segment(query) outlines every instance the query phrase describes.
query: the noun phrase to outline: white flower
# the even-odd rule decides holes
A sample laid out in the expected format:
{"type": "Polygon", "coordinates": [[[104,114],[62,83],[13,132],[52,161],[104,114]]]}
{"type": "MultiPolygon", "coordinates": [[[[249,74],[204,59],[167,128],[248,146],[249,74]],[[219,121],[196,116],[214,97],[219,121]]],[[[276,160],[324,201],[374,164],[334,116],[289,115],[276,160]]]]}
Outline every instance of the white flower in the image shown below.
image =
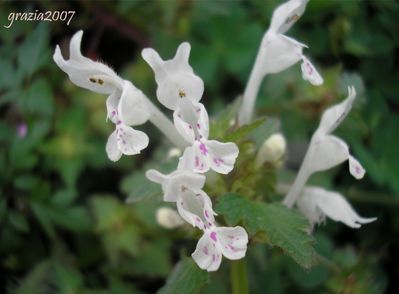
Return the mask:
{"type": "Polygon", "coordinates": [[[144,132],[136,130],[124,124],[121,119],[118,110],[114,109],[111,113],[110,118],[115,124],[115,130],[110,135],[106,144],[106,151],[109,159],[113,161],[117,161],[121,158],[122,154],[129,155],[133,155],[138,154],[142,150],[148,146],[149,140],[148,136],[144,132]]]}
{"type": "Polygon", "coordinates": [[[298,199],[296,203],[299,210],[308,218],[312,225],[320,223],[324,221],[326,216],[332,219],[332,220],[341,222],[352,228],[360,228],[362,224],[370,223],[378,218],[363,218],[358,215],[344,197],[340,194],[336,192],[328,191],[322,188],[316,187],[308,187],[303,190],[302,194],[298,199]]]}
{"type": "Polygon", "coordinates": [[[206,176],[194,173],[179,166],[177,170],[167,175],[165,175],[153,169],[146,172],[146,177],[152,181],[161,184],[164,195],[163,197],[164,201],[171,202],[176,202],[177,208],[179,213],[182,218],[193,226],[203,229],[210,225],[214,222],[214,215],[216,215],[212,208],[212,204],[209,197],[202,189],[205,183],[206,176]]]}
{"type": "Polygon", "coordinates": [[[265,140],[258,153],[256,158],[256,162],[258,166],[261,166],[263,163],[268,162],[274,163],[279,161],[281,159],[285,152],[286,148],[286,141],[284,137],[281,133],[276,133],[272,135],[266,140],[265,140]]]}
{"type": "Polygon", "coordinates": [[[184,222],[177,212],[175,210],[168,207],[162,207],[157,209],[156,214],[156,219],[158,223],[159,224],[164,227],[168,229],[173,229],[183,225],[184,222]]]}
{"type": "Polygon", "coordinates": [[[101,62],[96,62],[82,55],[80,50],[83,31],[81,30],[75,33],[70,42],[69,59],[65,60],[62,56],[59,46],[57,44],[53,58],[57,65],[66,73],[67,73],[71,81],[78,86],[102,94],[112,94],[116,88],[122,89],[123,80],[110,68],[101,62]]]}
{"type": "Polygon", "coordinates": [[[147,63],[148,63],[155,73],[155,79],[158,86],[157,91],[157,96],[160,102],[166,107],[172,110],[175,110],[181,98],[186,97],[196,102],[201,99],[204,91],[204,84],[201,78],[194,74],[192,67],[189,64],[190,44],[184,41],[178,48],[175,56],[173,59],[164,61],[154,49],[150,48],[143,49],[142,56],[147,63]]]}
{"type": "Polygon", "coordinates": [[[319,127],[313,135],[308,149],[298,174],[292,187],[283,202],[289,207],[292,207],[303,188],[307,180],[313,173],[330,169],[347,160],[349,161],[349,172],[357,179],[363,178],[365,171],[361,164],[350,154],[348,145],[341,139],[329,134],[334,131],[347,115],[351,109],[356,93],[354,87],[348,87],[348,97],[342,102],[329,108],[323,113],[319,127]]]}
{"type": "Polygon", "coordinates": [[[216,271],[219,267],[221,263],[222,255],[231,260],[237,260],[243,258],[246,253],[248,240],[248,236],[245,230],[241,226],[231,227],[217,227],[213,225],[205,229],[203,235],[198,242],[195,250],[191,255],[200,268],[209,271],[216,271]]]}
{"type": "Polygon", "coordinates": [[[208,140],[209,130],[209,124],[208,115],[203,105],[197,102],[193,102],[186,98],[180,99],[180,101],[174,113],[174,123],[178,131],[192,146],[186,148],[180,161],[189,169],[199,173],[204,173],[211,169],[219,173],[228,174],[234,168],[234,164],[238,155],[239,150],[236,144],[230,142],[226,143],[222,143],[215,140],[208,140]]]}
{"type": "Polygon", "coordinates": [[[71,81],[76,85],[95,92],[103,94],[109,94],[106,104],[107,108],[107,118],[111,120],[116,126],[115,130],[109,137],[106,146],[106,151],[109,158],[113,161],[118,161],[123,154],[128,155],[132,155],[140,153],[140,151],[148,146],[149,139],[145,133],[134,129],[128,126],[144,124],[150,117],[145,95],[128,81],[122,79],[110,68],[102,63],[94,61],[82,55],[80,50],[83,31],[78,31],[71,39],[70,46],[69,59],[65,60],[62,56],[59,46],[57,45],[53,58],[56,63],[63,71],[67,73],[71,81]]]}
{"type": "Polygon", "coordinates": [[[263,37],[258,60],[256,61],[262,63],[260,70],[263,75],[267,74],[280,72],[290,67],[302,59],[302,64],[301,66],[303,78],[314,85],[320,85],[323,83],[323,79],[311,63],[308,58],[303,55],[303,48],[307,46],[298,42],[294,39],[283,35],[304,12],[308,0],[291,0],[281,5],[274,11],[270,27],[263,37]]]}
{"type": "Polygon", "coordinates": [[[341,139],[329,134],[334,131],[343,120],[349,112],[351,108],[356,95],[355,89],[352,87],[348,87],[348,97],[342,102],[328,109],[323,113],[320,124],[313,136],[311,140],[307,156],[306,162],[303,167],[308,174],[329,169],[349,159],[349,169],[351,174],[357,179],[363,178],[365,171],[359,162],[351,155],[350,156],[348,145],[341,139]]]}

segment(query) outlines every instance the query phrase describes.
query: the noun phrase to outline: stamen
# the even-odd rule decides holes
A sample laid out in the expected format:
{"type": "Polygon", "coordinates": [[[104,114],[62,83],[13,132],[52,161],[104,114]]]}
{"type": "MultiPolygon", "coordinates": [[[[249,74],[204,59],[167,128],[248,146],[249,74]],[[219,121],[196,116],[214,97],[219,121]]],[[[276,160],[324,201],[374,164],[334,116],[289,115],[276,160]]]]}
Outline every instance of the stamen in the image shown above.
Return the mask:
{"type": "Polygon", "coordinates": [[[101,85],[105,84],[103,83],[105,82],[101,79],[98,79],[98,83],[101,85]]]}
{"type": "Polygon", "coordinates": [[[178,94],[180,98],[186,97],[186,95],[185,91],[184,91],[180,89],[178,94]]]}
{"type": "Polygon", "coordinates": [[[90,76],[89,81],[93,83],[97,83],[97,80],[91,77],[90,76]]]}

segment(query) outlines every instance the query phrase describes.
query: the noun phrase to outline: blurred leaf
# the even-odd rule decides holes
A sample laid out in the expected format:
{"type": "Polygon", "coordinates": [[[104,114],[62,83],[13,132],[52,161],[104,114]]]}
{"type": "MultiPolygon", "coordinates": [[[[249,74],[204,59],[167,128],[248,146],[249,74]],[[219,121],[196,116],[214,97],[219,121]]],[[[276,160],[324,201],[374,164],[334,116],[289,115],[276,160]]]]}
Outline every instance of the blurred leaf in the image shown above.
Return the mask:
{"type": "Polygon", "coordinates": [[[50,261],[45,260],[37,264],[19,284],[15,292],[15,293],[20,294],[24,294],[28,293],[33,294],[37,294],[48,293],[52,287],[53,271],[52,265],[50,261]]]}
{"type": "Polygon", "coordinates": [[[126,200],[127,203],[132,203],[137,202],[146,198],[158,196],[162,196],[162,193],[160,185],[152,182],[147,179],[144,171],[135,171],[132,175],[125,178],[123,180],[121,183],[121,191],[129,196],[126,200]]]}
{"type": "Polygon", "coordinates": [[[22,214],[18,212],[14,211],[10,211],[8,214],[8,218],[11,224],[19,231],[24,232],[28,232],[29,228],[29,224],[26,219],[26,217],[22,214]]]}
{"type": "Polygon", "coordinates": [[[246,229],[252,234],[260,231],[266,233],[267,242],[282,249],[287,254],[291,256],[298,264],[307,269],[314,265],[316,261],[317,254],[312,246],[313,239],[309,232],[309,225],[308,221],[295,212],[279,204],[269,204],[253,202],[236,194],[228,194],[219,198],[216,207],[216,211],[224,216],[229,225],[237,225],[242,221],[246,229]]]}
{"type": "Polygon", "coordinates": [[[194,262],[191,258],[184,257],[175,267],[173,271],[167,280],[166,285],[157,292],[159,294],[177,294],[181,293],[190,294],[198,293],[208,280],[209,278],[209,273],[200,269],[194,262]]]}
{"type": "Polygon", "coordinates": [[[44,65],[50,60],[50,51],[48,46],[48,27],[45,22],[41,22],[28,36],[24,41],[18,48],[18,69],[25,75],[29,76],[39,69],[44,65]]]}
{"type": "Polygon", "coordinates": [[[249,124],[241,126],[235,130],[229,133],[228,133],[224,136],[224,140],[230,142],[235,142],[241,139],[243,139],[258,128],[262,126],[262,125],[266,123],[267,119],[266,117],[262,117],[257,119],[249,124]]]}

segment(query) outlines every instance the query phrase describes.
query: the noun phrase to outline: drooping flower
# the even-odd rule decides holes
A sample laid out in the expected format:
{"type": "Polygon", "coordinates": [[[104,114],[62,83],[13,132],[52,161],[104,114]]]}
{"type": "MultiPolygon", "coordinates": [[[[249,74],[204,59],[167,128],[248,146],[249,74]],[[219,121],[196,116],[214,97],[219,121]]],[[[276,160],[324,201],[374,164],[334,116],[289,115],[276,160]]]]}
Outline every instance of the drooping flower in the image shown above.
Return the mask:
{"type": "Polygon", "coordinates": [[[203,235],[198,242],[195,250],[191,255],[200,268],[209,271],[216,271],[220,266],[222,258],[222,255],[231,260],[237,260],[242,258],[245,256],[247,248],[248,238],[247,232],[241,226],[231,227],[217,227],[213,225],[205,228],[203,235]]]}
{"type": "Polygon", "coordinates": [[[119,160],[122,154],[128,155],[132,155],[140,153],[140,151],[148,146],[148,136],[143,132],[134,129],[128,126],[139,125],[145,123],[150,117],[149,105],[147,99],[142,92],[135,87],[128,81],[121,79],[111,68],[100,62],[96,62],[82,55],[80,50],[83,31],[78,31],[71,39],[69,50],[69,60],[64,59],[57,44],[53,58],[56,63],[69,77],[72,82],[78,86],[102,94],[108,94],[109,96],[106,102],[107,110],[107,118],[111,120],[116,126],[115,130],[109,137],[106,146],[106,151],[109,158],[113,161],[119,160]]]}
{"type": "Polygon", "coordinates": [[[303,48],[307,46],[298,42],[294,39],[286,36],[284,34],[299,18],[305,10],[308,0],[290,0],[275,9],[270,26],[263,38],[259,54],[261,60],[257,60],[261,65],[260,70],[263,75],[270,73],[278,73],[290,67],[302,59],[302,64],[301,66],[303,78],[314,85],[320,85],[323,83],[323,79],[309,60],[302,52],[303,48]]]}
{"type": "Polygon", "coordinates": [[[360,228],[362,224],[370,223],[376,220],[378,218],[365,218],[361,217],[354,211],[352,207],[344,197],[344,196],[339,193],[325,190],[325,189],[317,187],[306,187],[297,201],[296,204],[300,212],[307,217],[312,225],[321,223],[328,217],[335,221],[341,222],[352,228],[360,228]]]}
{"type": "Polygon", "coordinates": [[[234,168],[234,164],[238,155],[239,150],[236,144],[230,142],[226,143],[222,143],[215,140],[208,140],[209,130],[209,124],[208,115],[203,105],[197,102],[192,102],[189,98],[184,98],[179,101],[177,108],[174,113],[174,123],[179,133],[192,145],[186,148],[180,160],[191,170],[200,173],[204,173],[211,169],[222,174],[228,174],[234,168]]]}
{"type": "Polygon", "coordinates": [[[341,139],[329,134],[334,131],[347,115],[352,107],[353,102],[356,96],[356,90],[352,87],[348,87],[348,97],[342,102],[326,110],[322,116],[320,124],[318,128],[312,137],[309,148],[306,162],[303,167],[309,174],[319,171],[327,170],[347,160],[349,161],[349,169],[351,174],[357,179],[363,178],[365,171],[359,162],[350,154],[348,145],[341,139]]]}
{"type": "Polygon", "coordinates": [[[352,107],[353,102],[356,96],[356,90],[352,87],[348,87],[348,97],[342,102],[329,108],[323,113],[319,127],[313,135],[306,154],[296,179],[291,189],[283,202],[290,207],[294,204],[296,199],[299,195],[307,180],[313,173],[330,169],[347,160],[349,161],[349,172],[357,179],[363,178],[365,171],[361,164],[350,154],[348,145],[341,139],[329,134],[334,131],[347,115],[352,107]]]}
{"type": "Polygon", "coordinates": [[[175,110],[180,99],[186,97],[196,102],[201,99],[204,91],[204,84],[201,78],[194,74],[192,67],[189,64],[190,44],[184,41],[178,48],[176,54],[173,59],[164,61],[154,49],[150,48],[143,49],[142,56],[147,63],[148,63],[155,73],[155,79],[158,86],[157,91],[158,100],[166,107],[172,110],[175,110]]]}
{"type": "Polygon", "coordinates": [[[164,201],[171,202],[176,202],[177,208],[180,215],[184,220],[193,226],[202,229],[204,229],[214,222],[214,215],[217,215],[213,210],[211,201],[209,197],[202,189],[205,183],[205,176],[191,172],[193,171],[183,169],[181,165],[177,170],[167,175],[165,175],[153,169],[146,171],[146,177],[152,181],[161,184],[164,195],[163,196],[164,201]]]}

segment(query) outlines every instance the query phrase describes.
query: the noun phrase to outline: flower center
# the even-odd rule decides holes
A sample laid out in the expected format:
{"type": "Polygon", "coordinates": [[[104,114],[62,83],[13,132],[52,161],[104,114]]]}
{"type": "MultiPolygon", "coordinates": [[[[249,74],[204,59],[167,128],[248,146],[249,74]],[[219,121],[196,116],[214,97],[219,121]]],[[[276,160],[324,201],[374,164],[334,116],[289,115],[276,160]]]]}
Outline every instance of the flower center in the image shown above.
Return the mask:
{"type": "Polygon", "coordinates": [[[180,98],[186,97],[186,94],[184,90],[179,89],[179,93],[178,94],[180,98]]]}

